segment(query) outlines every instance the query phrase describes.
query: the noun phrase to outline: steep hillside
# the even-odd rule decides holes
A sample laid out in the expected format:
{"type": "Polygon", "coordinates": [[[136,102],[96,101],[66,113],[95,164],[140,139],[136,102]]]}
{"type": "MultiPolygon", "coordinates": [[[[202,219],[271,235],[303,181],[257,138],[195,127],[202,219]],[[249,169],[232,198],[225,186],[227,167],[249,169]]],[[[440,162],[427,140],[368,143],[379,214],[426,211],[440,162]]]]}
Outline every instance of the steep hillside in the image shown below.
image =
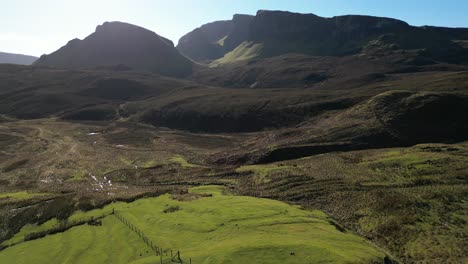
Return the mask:
{"type": "Polygon", "coordinates": [[[196,61],[200,61],[217,59],[223,56],[225,52],[221,41],[230,33],[233,27],[233,23],[230,19],[229,21],[218,21],[203,25],[202,26],[183,36],[178,42],[177,49],[186,56],[196,61]]]}
{"type": "Polygon", "coordinates": [[[247,38],[249,33],[249,25],[254,16],[235,14],[232,20],[224,21],[217,21],[204,25],[183,36],[179,41],[177,48],[181,53],[194,60],[202,62],[218,59],[235,48],[247,38]]]}
{"type": "Polygon", "coordinates": [[[26,65],[30,65],[39,58],[36,57],[27,55],[15,54],[0,52],[0,63],[15,64],[26,65]]]}
{"type": "Polygon", "coordinates": [[[190,74],[192,70],[192,63],[178,52],[171,41],[153,32],[143,28],[129,24],[120,22],[107,22],[97,27],[95,32],[87,37],[83,40],[76,39],[72,40],[65,46],[50,55],[44,55],[33,65],[40,66],[51,66],[69,68],[87,68],[100,66],[125,65],[135,70],[148,71],[169,76],[182,77],[190,74]]]}

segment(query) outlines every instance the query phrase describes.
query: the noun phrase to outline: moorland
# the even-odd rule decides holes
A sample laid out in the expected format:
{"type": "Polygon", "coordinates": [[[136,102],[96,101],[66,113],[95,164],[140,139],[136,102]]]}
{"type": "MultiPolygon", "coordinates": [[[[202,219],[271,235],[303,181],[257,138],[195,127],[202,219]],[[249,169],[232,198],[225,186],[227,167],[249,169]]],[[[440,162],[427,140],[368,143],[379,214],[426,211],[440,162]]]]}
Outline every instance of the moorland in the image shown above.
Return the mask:
{"type": "Polygon", "coordinates": [[[232,20],[215,22],[201,26],[183,37],[177,45],[149,30],[122,22],[106,22],[87,38],[73,40],[54,53],[42,56],[32,66],[0,63],[0,263],[153,263],[157,262],[210,263],[464,263],[467,253],[468,95],[468,29],[412,26],[395,19],[363,16],[319,17],[314,15],[261,10],[255,16],[235,15],[232,20]]]}

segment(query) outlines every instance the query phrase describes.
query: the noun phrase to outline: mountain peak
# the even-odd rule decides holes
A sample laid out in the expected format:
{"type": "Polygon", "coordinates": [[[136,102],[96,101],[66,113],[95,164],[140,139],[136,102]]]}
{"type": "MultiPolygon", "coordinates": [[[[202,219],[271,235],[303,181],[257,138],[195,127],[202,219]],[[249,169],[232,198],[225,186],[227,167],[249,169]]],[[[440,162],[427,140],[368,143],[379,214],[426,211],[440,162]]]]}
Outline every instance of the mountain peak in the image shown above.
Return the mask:
{"type": "Polygon", "coordinates": [[[38,65],[45,65],[70,68],[85,68],[101,66],[121,65],[125,65],[134,69],[154,72],[164,75],[181,77],[190,73],[192,68],[191,62],[177,51],[171,41],[145,28],[127,23],[117,22],[106,22],[96,27],[96,31],[83,40],[75,39],[68,42],[66,46],[49,55],[42,56],[36,63],[38,65]]]}

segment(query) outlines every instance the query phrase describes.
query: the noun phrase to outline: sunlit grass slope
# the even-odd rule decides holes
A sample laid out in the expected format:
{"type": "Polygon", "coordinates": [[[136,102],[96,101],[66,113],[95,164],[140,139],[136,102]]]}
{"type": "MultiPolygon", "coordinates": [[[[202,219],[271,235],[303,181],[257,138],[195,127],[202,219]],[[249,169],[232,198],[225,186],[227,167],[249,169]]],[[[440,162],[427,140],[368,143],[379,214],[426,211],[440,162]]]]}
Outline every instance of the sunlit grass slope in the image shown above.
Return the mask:
{"type": "Polygon", "coordinates": [[[103,219],[103,226],[92,226],[86,225],[75,227],[63,233],[47,236],[43,238],[19,244],[0,252],[0,263],[14,263],[16,264],[43,263],[129,263],[150,254],[149,250],[136,234],[124,225],[113,216],[103,219]]]}
{"type": "Polygon", "coordinates": [[[455,144],[422,144],[406,148],[378,149],[325,154],[277,163],[238,167],[238,171],[251,171],[250,178],[243,175],[240,193],[247,195],[253,195],[303,204],[324,210],[341,224],[350,227],[379,245],[386,247],[402,263],[464,263],[467,255],[466,249],[468,200],[466,199],[468,191],[467,181],[468,169],[468,143],[464,142],[455,144]]]}
{"type": "MultiPolygon", "coordinates": [[[[131,203],[116,203],[99,210],[76,214],[71,218],[81,218],[85,216],[98,215],[115,209],[160,247],[180,250],[184,260],[192,259],[192,263],[367,263],[384,258],[386,254],[360,237],[348,232],[341,232],[331,225],[326,215],[319,211],[306,211],[279,201],[224,194],[223,189],[213,186],[205,186],[191,189],[191,195],[182,195],[175,199],[169,195],[152,198],[141,199],[131,203]],[[211,193],[212,197],[204,197],[197,195],[211,193]]],[[[0,252],[0,263],[33,263],[67,263],[156,263],[160,258],[146,254],[146,246],[137,236],[112,215],[104,219],[102,226],[82,226],[73,228],[65,233],[47,236],[41,239],[22,243],[0,252]]]]}
{"type": "Polygon", "coordinates": [[[211,66],[218,66],[223,64],[232,63],[245,60],[251,59],[259,56],[263,46],[262,44],[254,44],[253,42],[249,42],[245,41],[246,42],[241,43],[237,48],[230,52],[224,55],[224,57],[217,60],[211,63],[211,66]]]}

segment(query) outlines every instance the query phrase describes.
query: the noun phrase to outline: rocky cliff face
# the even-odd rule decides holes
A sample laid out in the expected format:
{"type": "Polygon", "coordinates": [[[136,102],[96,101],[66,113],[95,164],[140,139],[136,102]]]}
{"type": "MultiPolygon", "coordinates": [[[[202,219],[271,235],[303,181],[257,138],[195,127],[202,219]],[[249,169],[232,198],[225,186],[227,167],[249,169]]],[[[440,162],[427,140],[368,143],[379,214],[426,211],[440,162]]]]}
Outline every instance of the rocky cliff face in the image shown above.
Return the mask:
{"type": "Polygon", "coordinates": [[[218,21],[203,25],[182,37],[179,41],[177,48],[181,53],[196,61],[213,60],[222,57],[224,54],[223,46],[219,42],[230,33],[233,27],[233,23],[230,19],[229,21],[218,21]]]}
{"type": "MultiPolygon", "coordinates": [[[[258,47],[258,43],[262,48],[261,52],[254,51],[260,57],[269,57],[292,53],[299,53],[316,56],[342,56],[358,54],[364,51],[367,54],[375,56],[390,53],[396,50],[419,50],[419,54],[425,57],[424,62],[435,60],[454,63],[468,63],[468,52],[460,45],[452,41],[458,39],[463,40],[467,38],[468,29],[455,29],[431,27],[415,27],[397,19],[367,16],[351,15],[328,18],[320,17],[313,14],[304,14],[280,11],[273,11],[259,10],[255,17],[236,15],[232,21],[233,25],[232,30],[223,41],[223,53],[235,50],[242,42],[254,43],[249,46],[258,47]]],[[[245,50],[246,45],[242,45],[242,52],[233,52],[240,55],[250,52],[245,50]]],[[[236,61],[231,53],[229,61],[236,61]]],[[[203,49],[198,45],[195,49],[203,49]]],[[[190,46],[190,41],[185,45],[190,46]]]]}
{"type": "Polygon", "coordinates": [[[235,14],[232,19],[233,25],[232,31],[228,34],[223,44],[224,49],[225,53],[233,50],[244,41],[250,37],[250,27],[252,20],[253,22],[254,17],[249,15],[243,15],[235,14]]]}
{"type": "Polygon", "coordinates": [[[368,43],[379,44],[381,48],[398,49],[419,49],[423,50],[440,59],[443,52],[446,57],[448,51],[457,52],[461,51],[446,34],[442,34],[437,31],[411,26],[402,21],[389,18],[353,15],[325,18],[310,14],[304,14],[276,11],[259,11],[254,19],[250,28],[250,36],[252,41],[264,43],[264,55],[268,56],[279,55],[286,53],[302,53],[320,56],[339,56],[359,53],[368,43]]]}
{"type": "Polygon", "coordinates": [[[95,32],[83,40],[75,39],[71,41],[65,46],[50,55],[44,55],[34,64],[70,68],[84,68],[113,65],[125,65],[136,70],[150,71],[156,73],[169,76],[182,77],[190,74],[192,69],[192,63],[178,52],[171,41],[149,30],[130,24],[118,22],[107,22],[97,27],[95,32]]]}
{"type": "Polygon", "coordinates": [[[181,53],[196,61],[206,61],[218,59],[222,57],[228,52],[232,50],[248,38],[250,23],[254,16],[246,15],[239,15],[235,14],[232,20],[224,21],[216,21],[202,26],[183,36],[179,41],[177,48],[181,53]]]}

